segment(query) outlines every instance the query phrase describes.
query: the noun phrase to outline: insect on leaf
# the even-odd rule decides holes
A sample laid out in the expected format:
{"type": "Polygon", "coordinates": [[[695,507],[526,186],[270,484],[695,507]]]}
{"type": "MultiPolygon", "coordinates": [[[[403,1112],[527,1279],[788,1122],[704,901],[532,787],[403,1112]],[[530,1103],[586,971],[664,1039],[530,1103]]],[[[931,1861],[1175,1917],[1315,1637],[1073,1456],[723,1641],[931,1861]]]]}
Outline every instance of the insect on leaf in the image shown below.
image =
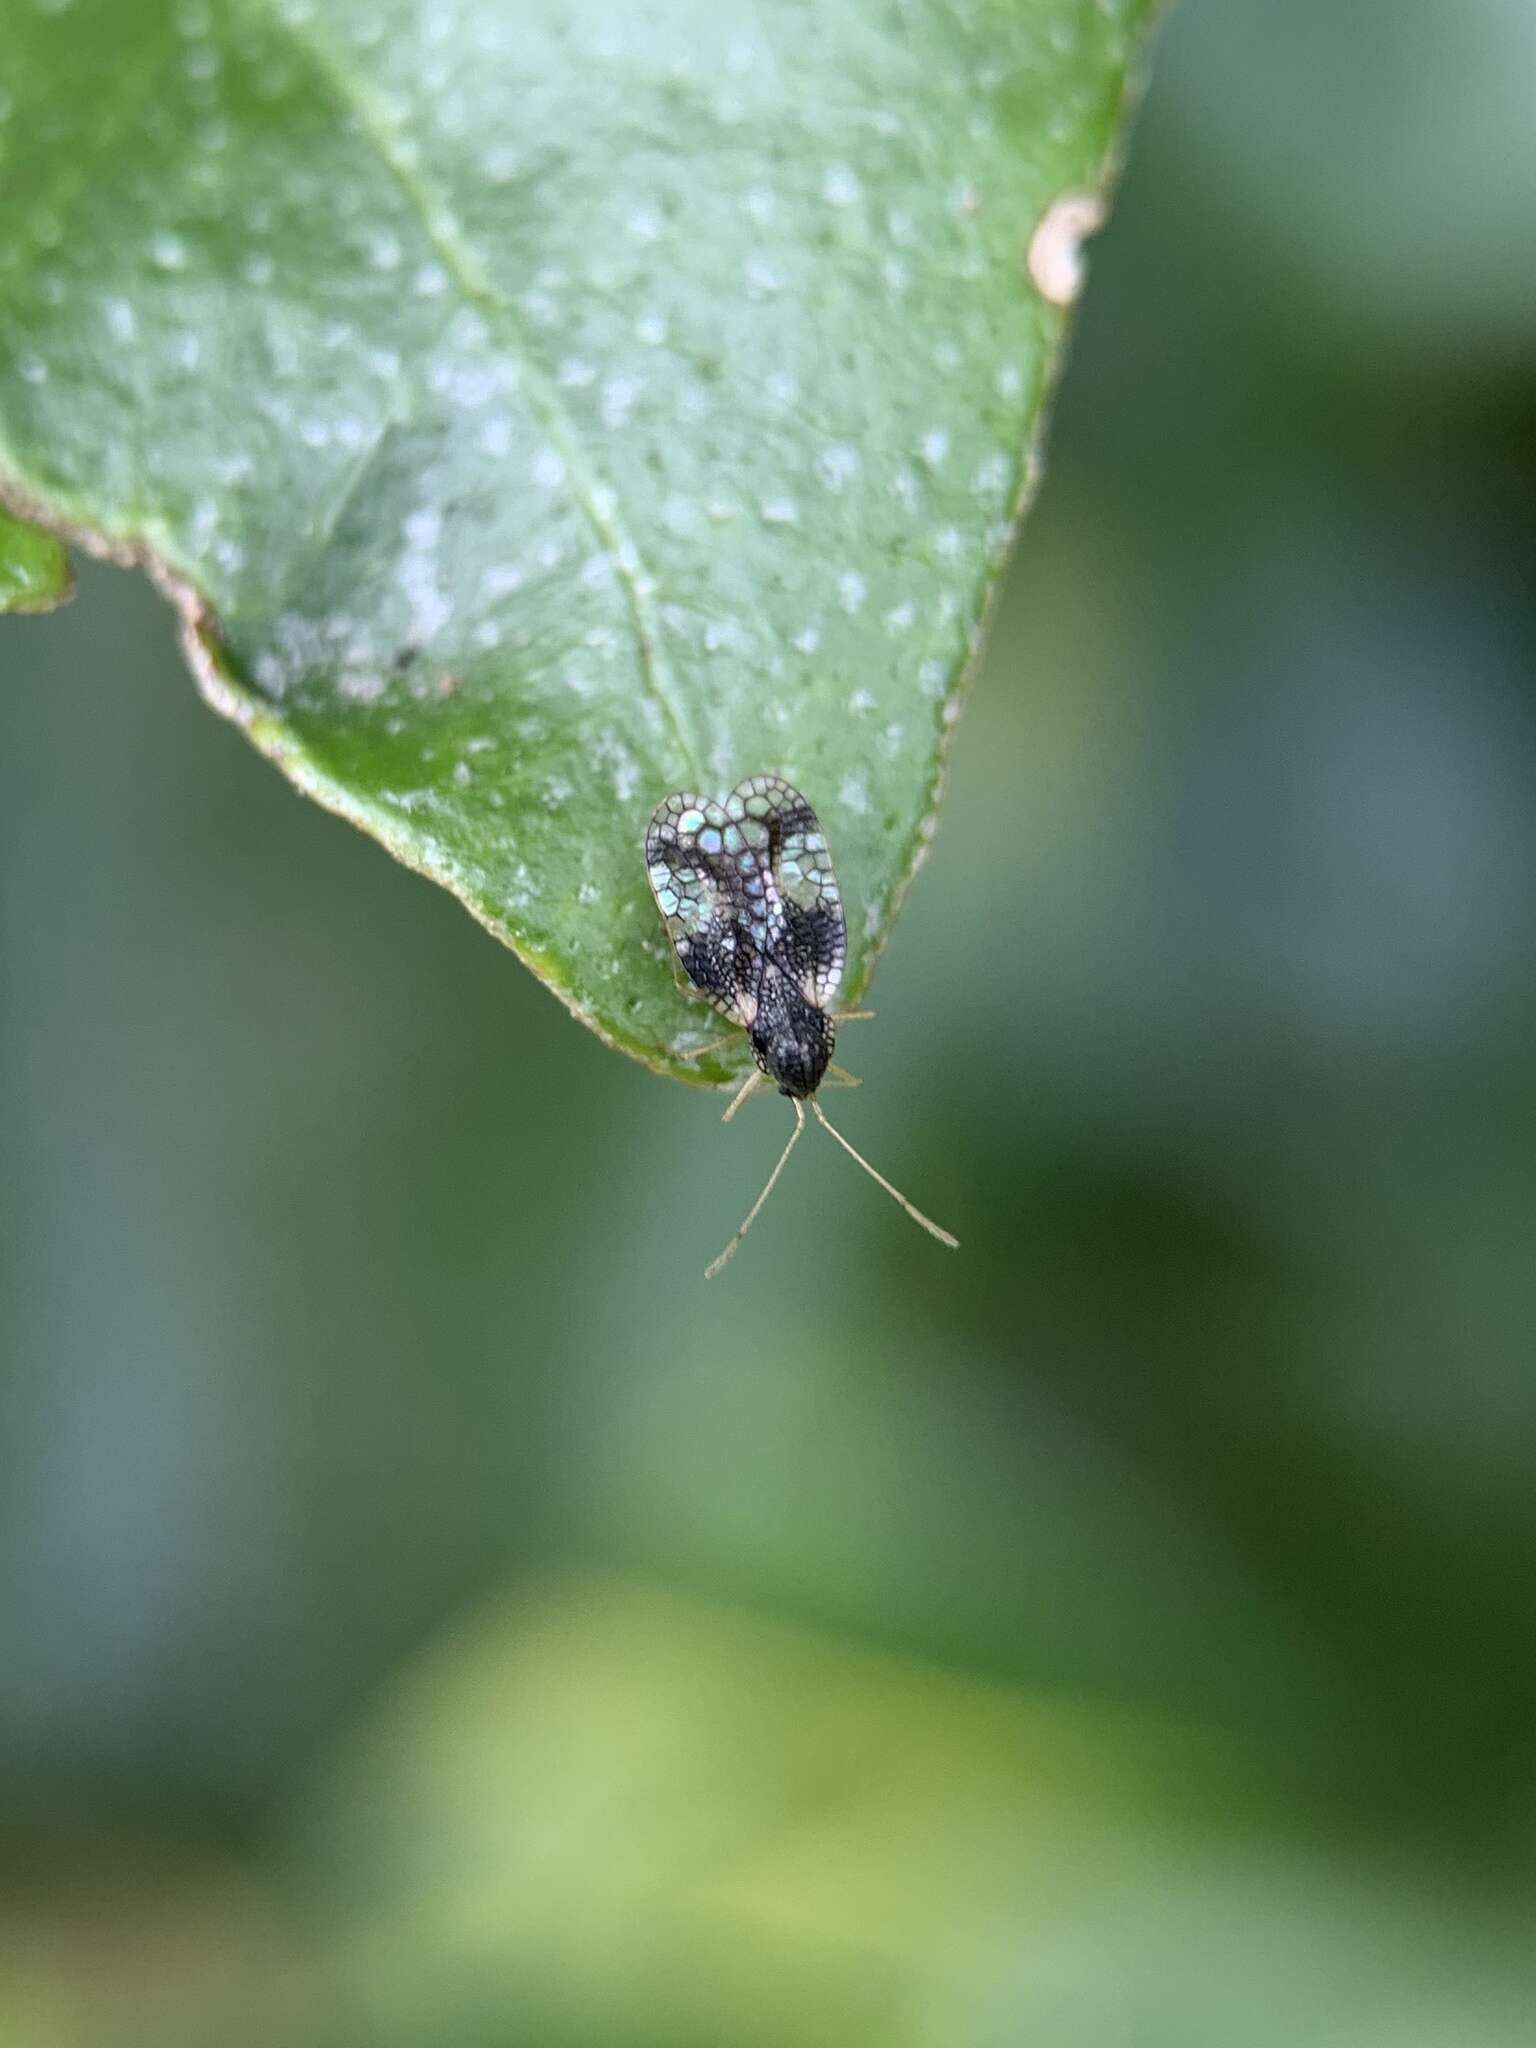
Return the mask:
{"type": "MultiPolygon", "coordinates": [[[[804,1100],[838,1144],[928,1232],[953,1248],[957,1242],[884,1179],[829,1122],[815,1097],[829,1069],[838,1020],[831,1007],[840,987],[846,950],[846,926],[841,895],[818,817],[806,798],[782,777],[758,774],[741,782],[722,803],[682,791],[665,798],[652,818],[645,844],[650,883],[675,952],[688,978],[711,1004],[743,1029],[759,1070],[792,1102],[796,1125],[765,1186],[733,1238],[707,1271],[710,1278],[729,1260],[769,1196],[805,1128],[804,1100]]],[[[753,1075],[725,1113],[728,1122],[757,1081],[753,1075]]]]}
{"type": "MultiPolygon", "coordinates": [[[[815,794],[849,898],[844,995],[860,990],[932,825],[942,750],[989,590],[1032,472],[1031,449],[1078,279],[1077,240],[1098,218],[1153,0],[657,0],[641,9],[603,0],[75,1],[5,10],[0,259],[0,498],[158,576],[180,605],[200,687],[303,789],[454,892],[599,1033],[662,1070],[717,1081],[728,1069],[689,1055],[708,1033],[677,989],[635,854],[659,798],[771,769],[815,794]]],[[[811,904],[786,870],[785,914],[811,904]]]]}

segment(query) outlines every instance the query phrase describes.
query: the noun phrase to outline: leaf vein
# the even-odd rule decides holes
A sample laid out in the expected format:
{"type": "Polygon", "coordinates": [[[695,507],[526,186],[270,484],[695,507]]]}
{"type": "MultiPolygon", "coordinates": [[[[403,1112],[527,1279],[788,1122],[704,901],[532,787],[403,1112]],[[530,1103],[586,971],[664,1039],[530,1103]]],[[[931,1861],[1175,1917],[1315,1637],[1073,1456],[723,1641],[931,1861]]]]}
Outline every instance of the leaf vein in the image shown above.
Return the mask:
{"type": "Polygon", "coordinates": [[[460,296],[500,330],[505,345],[516,360],[528,393],[564,463],[573,494],[592,531],[610,557],[627,602],[642,681],[669,726],[691,780],[697,781],[702,771],[700,750],[666,655],[660,623],[651,599],[652,582],[631,536],[604,501],[617,505],[617,493],[601,486],[578,429],[532,350],[516,307],[491,280],[446,199],[429,185],[412,161],[396,123],[366,81],[354,75],[307,18],[301,22],[269,0],[254,0],[264,17],[305,56],[343,108],[350,113],[399,188],[460,296]]]}

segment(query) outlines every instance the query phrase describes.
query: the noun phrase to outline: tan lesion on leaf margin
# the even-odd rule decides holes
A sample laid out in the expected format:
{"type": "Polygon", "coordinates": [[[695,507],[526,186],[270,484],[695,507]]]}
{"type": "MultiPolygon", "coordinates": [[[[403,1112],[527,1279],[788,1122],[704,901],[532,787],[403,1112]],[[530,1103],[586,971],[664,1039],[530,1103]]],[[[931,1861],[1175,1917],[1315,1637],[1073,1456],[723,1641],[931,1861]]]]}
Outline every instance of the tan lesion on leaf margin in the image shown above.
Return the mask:
{"type": "Polygon", "coordinates": [[[233,724],[302,794],[377,840],[398,863],[449,891],[484,929],[514,953],[575,1018],[610,1048],[625,1053],[656,1073],[698,1084],[702,1077],[684,1070],[658,1048],[609,1028],[565,986],[550,959],[521,939],[455,875],[428,862],[391,813],[358,799],[328,775],[258,694],[238,680],[223,644],[213,608],[192,579],[138,536],[108,534],[57,511],[0,473],[0,510],[113,567],[143,571],[177,614],[181,650],[205,703],[233,724]]]}
{"type": "Polygon", "coordinates": [[[1026,254],[1026,266],[1033,285],[1048,302],[1059,307],[1071,306],[1081,291],[1087,273],[1082,244],[1103,225],[1106,215],[1105,201],[1097,192],[1070,192],[1056,198],[1041,217],[1030,238],[1026,254]]]}
{"type": "MultiPolygon", "coordinates": [[[[1082,282],[1081,254],[1073,245],[1077,269],[1066,297],[1056,301],[1033,274],[1034,248],[1044,230],[1049,237],[1041,253],[1042,264],[1064,260],[1052,239],[1071,231],[1079,238],[1103,225],[1121,159],[1112,152],[1102,164],[1096,191],[1067,194],[1047,208],[1031,237],[1025,260],[1040,293],[1063,313],[1040,369],[1039,395],[1022,452],[1006,539],[985,570],[977,621],[971,631],[969,651],[940,710],[934,769],[925,811],[911,839],[903,871],[884,904],[879,923],[869,934],[856,980],[849,987],[850,1000],[866,993],[900,908],[936,837],[939,813],[948,776],[950,745],[959,717],[978,671],[1002,586],[1000,562],[1011,560],[1020,529],[1043,482],[1049,403],[1058,382],[1068,338],[1071,311],[1082,282]],[[1069,204],[1076,211],[1063,217],[1057,209],[1069,204]],[[1091,226],[1073,225],[1091,219],[1091,226]]],[[[1134,80],[1127,82],[1125,98],[1128,103],[1136,89],[1134,80]]],[[[1051,284],[1066,283],[1065,273],[1049,275],[1051,284]]]]}
{"type": "Polygon", "coordinates": [[[1044,476],[1044,452],[1050,402],[1060,376],[1073,308],[1085,276],[1080,243],[1107,221],[1111,196],[1123,162],[1130,115],[1144,87],[1145,62],[1125,76],[1112,132],[1114,139],[1101,162],[1092,188],[1058,195],[1038,220],[1023,251],[1023,264],[1040,295],[1062,315],[1041,367],[1038,399],[1024,445],[1006,541],[985,572],[978,619],[972,631],[970,647],[941,713],[927,808],[908,844],[905,864],[862,953],[858,974],[847,993],[857,1001],[867,989],[904,899],[932,846],[947,777],[949,749],[957,720],[977,673],[1001,588],[998,559],[1011,560],[1020,528],[1033,503],[1044,476]]]}

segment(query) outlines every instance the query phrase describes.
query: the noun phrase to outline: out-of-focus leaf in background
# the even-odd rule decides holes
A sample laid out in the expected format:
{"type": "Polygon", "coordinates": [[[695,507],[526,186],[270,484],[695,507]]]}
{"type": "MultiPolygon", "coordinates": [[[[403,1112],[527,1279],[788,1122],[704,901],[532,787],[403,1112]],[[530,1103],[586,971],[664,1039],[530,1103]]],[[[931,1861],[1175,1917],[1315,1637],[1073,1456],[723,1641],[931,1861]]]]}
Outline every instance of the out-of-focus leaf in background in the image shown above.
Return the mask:
{"type": "Polygon", "coordinates": [[[694,1276],[754,1194],[780,1135],[773,1105],[737,1120],[610,1057],[456,910],[287,789],[186,691],[165,609],[139,578],[89,566],[81,603],[0,638],[0,1775],[5,2031],[34,2048],[266,2038],[334,2044],[867,2040],[1064,2048],[1511,2048],[1530,2032],[1529,1930],[1536,1891],[1536,1261],[1536,601],[1536,329],[1503,206],[1530,173],[1524,127],[1505,114],[1529,68],[1525,10],[1486,4],[1437,23],[1390,0],[1191,0],[1171,13],[1114,218],[1099,242],[1053,430],[1051,461],[954,754],[944,828],[885,960],[847,1128],[966,1238],[961,1258],[930,1252],[827,1146],[715,1289],[694,1276]],[[1361,220],[1415,269],[1363,263],[1361,220]]]}
{"type": "Polygon", "coordinates": [[[9,516],[0,509],[0,613],[50,611],[70,595],[72,584],[67,554],[58,540],[9,516]]]}
{"type": "Polygon", "coordinates": [[[633,1582],[581,1577],[537,1585],[510,1609],[473,1616],[367,1723],[346,1759],[329,1758],[324,1790],[299,1802],[291,1865],[335,1939],[341,1981],[387,2048],[495,2039],[502,2014],[548,2044],[834,2048],[861,2041],[910,2048],[1045,2041],[1225,2048],[1243,2011],[1242,2041],[1268,2048],[1328,2037],[1341,2008],[1354,2011],[1357,2048],[1431,2048],[1452,2038],[1490,2048],[1526,2037],[1536,1969],[1518,1924],[1484,1920],[1447,1886],[1426,1891],[1393,1862],[1312,1842],[1230,1742],[967,1678],[633,1582]],[[1257,1851],[1251,1829],[1261,1813],[1270,1839],[1257,1851]]]}
{"type": "Polygon", "coordinates": [[[932,829],[940,760],[985,599],[1031,471],[1031,446],[1078,276],[1077,239],[1097,219],[1153,0],[871,4],[841,0],[675,0],[635,10],[604,0],[391,0],[206,7],[175,0],[17,1],[5,22],[7,117],[0,130],[7,230],[0,244],[0,475],[55,517],[175,574],[203,688],[299,785],[456,893],[602,1035],[675,1072],[718,1030],[680,997],[639,858],[646,819],[671,789],[718,791],[770,767],[808,789],[830,830],[854,916],[848,988],[856,992],[932,829]]]}

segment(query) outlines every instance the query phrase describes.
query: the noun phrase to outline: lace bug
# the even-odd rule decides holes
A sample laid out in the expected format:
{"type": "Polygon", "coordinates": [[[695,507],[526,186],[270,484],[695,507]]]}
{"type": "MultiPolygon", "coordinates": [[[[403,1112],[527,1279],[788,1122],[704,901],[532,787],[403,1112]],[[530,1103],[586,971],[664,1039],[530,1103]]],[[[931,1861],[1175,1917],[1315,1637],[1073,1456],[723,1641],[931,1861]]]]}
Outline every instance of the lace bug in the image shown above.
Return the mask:
{"type": "Polygon", "coordinates": [[[677,958],[688,979],[721,1014],[746,1033],[757,1066],[724,1114],[727,1122],[765,1077],[789,1100],[797,1118],[794,1131],[753,1207],[705,1277],[713,1277],[734,1253],[764,1204],[806,1126],[805,1103],[842,1148],[929,1233],[953,1248],[958,1240],[932,1222],[870,1165],[824,1115],[815,1094],[826,1079],[852,1082],[831,1064],[838,1022],[869,1012],[835,1013],[847,952],[846,918],[831,858],[817,814],[804,796],[780,776],[747,777],[721,802],[684,791],[670,795],[656,808],[646,836],[648,878],[677,958]]]}

